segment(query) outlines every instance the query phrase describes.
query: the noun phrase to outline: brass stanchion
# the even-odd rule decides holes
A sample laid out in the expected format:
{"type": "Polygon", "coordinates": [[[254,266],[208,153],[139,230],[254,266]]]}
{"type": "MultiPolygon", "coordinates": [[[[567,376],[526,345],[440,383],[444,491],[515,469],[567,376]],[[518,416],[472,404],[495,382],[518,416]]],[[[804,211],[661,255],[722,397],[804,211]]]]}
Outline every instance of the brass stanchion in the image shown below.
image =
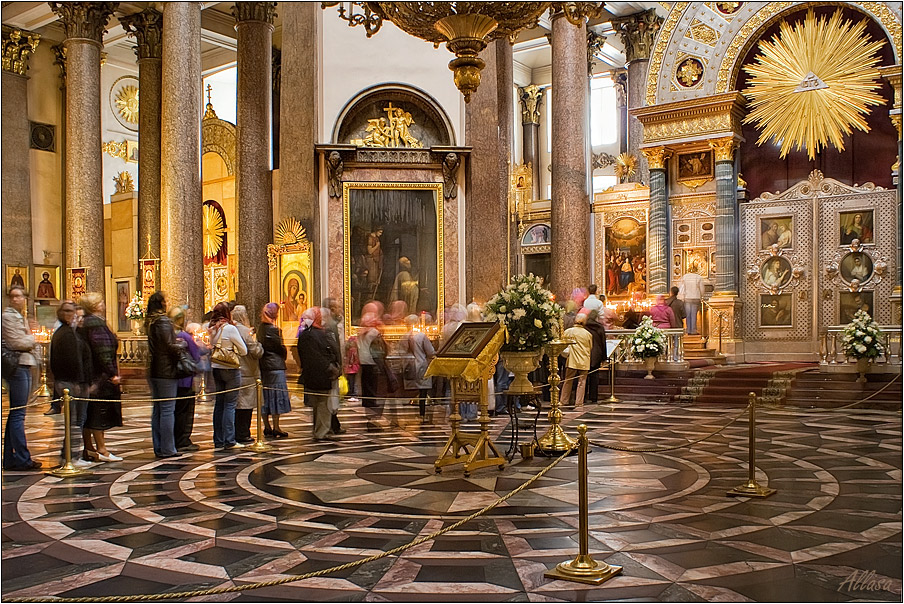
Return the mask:
{"type": "Polygon", "coordinates": [[[75,467],[72,463],[71,456],[71,411],[70,407],[71,403],[70,393],[69,389],[64,389],[62,399],[62,407],[64,418],[64,463],[61,467],[54,468],[44,473],[60,477],[69,477],[90,474],[88,470],[75,467]]]}
{"type": "Polygon", "coordinates": [[[727,492],[727,496],[739,496],[763,498],[767,497],[777,492],[776,489],[760,486],[755,479],[756,437],[756,396],[754,392],[749,392],[749,459],[748,478],[747,482],[734,488],[727,492]]]}
{"type": "Polygon", "coordinates": [[[256,439],[254,443],[248,446],[248,449],[257,452],[266,452],[272,450],[272,446],[263,440],[262,418],[263,390],[262,380],[259,377],[256,381],[257,395],[257,426],[256,439]]]}
{"type": "Polygon", "coordinates": [[[577,445],[577,441],[567,435],[561,427],[562,414],[560,407],[558,384],[562,381],[558,374],[558,357],[572,342],[564,340],[550,341],[546,346],[549,363],[550,375],[548,381],[550,388],[550,410],[548,416],[550,425],[546,433],[539,439],[537,449],[545,453],[560,453],[574,449],[577,445]]]}
{"type": "Polygon", "coordinates": [[[609,374],[610,396],[602,402],[613,403],[621,402],[615,395],[615,374],[617,362],[614,358],[618,349],[618,345],[613,351],[609,358],[608,363],[609,374]]]}
{"type": "Polygon", "coordinates": [[[41,398],[47,398],[52,396],[52,393],[47,384],[47,362],[49,342],[40,341],[42,355],[41,364],[41,374],[40,378],[41,382],[39,388],[32,394],[36,397],[41,398]]]}
{"type": "Polygon", "coordinates": [[[198,401],[202,401],[207,402],[206,381],[206,370],[201,372],[200,386],[200,390],[197,396],[198,401]]]}
{"type": "Polygon", "coordinates": [[[574,560],[560,563],[553,569],[547,571],[544,575],[548,578],[598,585],[621,573],[623,567],[595,561],[589,553],[589,531],[588,466],[587,460],[589,444],[586,434],[587,428],[585,424],[581,424],[578,428],[579,434],[578,444],[579,450],[578,470],[579,496],[579,552],[574,560]]]}

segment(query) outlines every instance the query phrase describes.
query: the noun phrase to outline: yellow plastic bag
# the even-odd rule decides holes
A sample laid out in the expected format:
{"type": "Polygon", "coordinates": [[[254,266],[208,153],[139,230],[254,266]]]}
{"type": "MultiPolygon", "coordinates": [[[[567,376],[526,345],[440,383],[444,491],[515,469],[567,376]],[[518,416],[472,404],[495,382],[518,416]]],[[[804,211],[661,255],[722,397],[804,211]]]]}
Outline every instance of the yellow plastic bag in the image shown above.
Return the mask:
{"type": "Polygon", "coordinates": [[[342,374],[338,379],[339,396],[344,397],[348,394],[348,383],[346,377],[342,374]]]}

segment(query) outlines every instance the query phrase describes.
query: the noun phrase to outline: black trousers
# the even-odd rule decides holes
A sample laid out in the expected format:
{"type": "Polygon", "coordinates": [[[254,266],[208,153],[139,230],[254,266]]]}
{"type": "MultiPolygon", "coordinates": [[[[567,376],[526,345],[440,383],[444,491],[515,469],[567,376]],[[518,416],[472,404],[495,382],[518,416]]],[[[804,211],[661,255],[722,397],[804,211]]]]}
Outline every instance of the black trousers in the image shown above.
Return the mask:
{"type": "Polygon", "coordinates": [[[192,445],[191,436],[193,429],[195,406],[195,393],[191,387],[178,387],[174,413],[174,439],[177,450],[192,445]]]}
{"type": "Polygon", "coordinates": [[[236,441],[245,441],[251,439],[251,425],[254,409],[235,409],[235,435],[236,441]]]}
{"type": "Polygon", "coordinates": [[[590,372],[588,376],[587,393],[586,398],[589,403],[597,403],[598,401],[599,382],[600,374],[600,365],[590,367],[590,372]]]}

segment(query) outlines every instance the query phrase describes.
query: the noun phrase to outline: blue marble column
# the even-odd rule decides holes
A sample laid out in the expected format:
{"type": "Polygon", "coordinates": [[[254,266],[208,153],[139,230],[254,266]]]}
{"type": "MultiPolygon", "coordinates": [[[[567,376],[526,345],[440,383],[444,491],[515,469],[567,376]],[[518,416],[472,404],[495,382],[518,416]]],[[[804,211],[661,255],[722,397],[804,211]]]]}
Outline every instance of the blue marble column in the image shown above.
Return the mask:
{"type": "Polygon", "coordinates": [[[710,142],[715,154],[716,204],[716,217],[715,221],[716,239],[716,274],[714,294],[738,296],[738,264],[739,252],[737,198],[737,180],[734,169],[734,153],[735,141],[731,137],[710,142]]]}
{"type": "Polygon", "coordinates": [[[671,153],[663,147],[641,150],[649,163],[650,200],[649,205],[647,246],[648,268],[648,294],[668,294],[668,237],[669,233],[668,218],[668,197],[666,167],[665,163],[671,153]]]}

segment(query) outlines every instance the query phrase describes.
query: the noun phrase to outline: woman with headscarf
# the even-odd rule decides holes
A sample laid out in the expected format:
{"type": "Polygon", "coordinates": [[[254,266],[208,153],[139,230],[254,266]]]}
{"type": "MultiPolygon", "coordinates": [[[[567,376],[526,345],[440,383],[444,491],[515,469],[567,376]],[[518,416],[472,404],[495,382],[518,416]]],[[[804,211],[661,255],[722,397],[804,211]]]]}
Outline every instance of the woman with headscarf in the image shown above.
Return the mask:
{"type": "Polygon", "coordinates": [[[333,382],[341,373],[341,358],[338,348],[332,337],[323,327],[321,308],[312,306],[302,314],[303,328],[299,335],[297,344],[301,367],[300,381],[304,386],[304,405],[313,408],[313,436],[315,441],[338,440],[338,436],[330,433],[331,415],[328,405],[328,401],[333,382]]]}
{"type": "Polygon", "coordinates": [[[375,302],[368,302],[362,310],[361,325],[358,332],[358,354],[361,372],[361,394],[362,402],[367,418],[367,430],[376,431],[382,430],[382,426],[379,421],[383,413],[384,401],[379,396],[379,377],[381,369],[385,367],[386,346],[380,330],[382,326],[380,318],[382,311],[382,304],[375,302]]]}
{"type": "Polygon", "coordinates": [[[163,292],[157,291],[149,297],[145,322],[150,360],[149,377],[153,402],[151,419],[152,441],[155,455],[159,458],[168,458],[180,456],[176,449],[174,428],[176,401],[179,381],[176,368],[182,348],[188,345],[184,341],[177,337],[174,325],[166,313],[166,300],[163,292]]]}
{"type": "Polygon", "coordinates": [[[217,346],[225,351],[232,350],[239,358],[247,354],[247,346],[233,323],[229,304],[221,301],[213,309],[208,327],[211,350],[211,363],[216,395],[213,417],[213,436],[215,447],[227,450],[245,446],[235,442],[235,412],[238,396],[238,389],[241,384],[241,375],[239,367],[228,364],[214,358],[217,346]]]}
{"type": "Polygon", "coordinates": [[[90,461],[122,461],[122,458],[110,453],[105,444],[105,430],[122,425],[121,401],[121,378],[119,374],[117,353],[118,341],[104,319],[106,309],[103,295],[96,292],[89,292],[81,296],[79,304],[85,312],[79,332],[90,346],[92,365],[89,402],[83,433],[85,448],[83,456],[90,461]]]}
{"type": "MultiPolygon", "coordinates": [[[[194,376],[188,376],[178,380],[177,385],[173,432],[176,451],[197,451],[199,446],[191,442],[191,434],[193,430],[195,407],[194,376]]],[[[184,341],[189,354],[200,370],[201,351],[192,334],[188,333],[185,326],[185,312],[181,306],[175,306],[169,310],[167,314],[172,322],[178,339],[184,341]]]]}
{"type": "Polygon", "coordinates": [[[264,435],[285,438],[288,434],[280,429],[279,422],[280,415],[289,412],[291,408],[286,378],[286,366],[287,350],[282,341],[281,333],[276,324],[279,308],[278,304],[271,302],[263,306],[256,337],[262,348],[262,355],[259,362],[262,383],[264,387],[261,416],[265,425],[264,435]],[[272,415],[272,427],[269,419],[272,415]]]}
{"type": "Polygon", "coordinates": [[[246,307],[238,304],[232,311],[233,321],[247,348],[247,355],[240,357],[241,386],[246,387],[238,392],[235,416],[235,424],[236,442],[246,444],[254,441],[251,435],[251,424],[254,410],[257,404],[257,388],[248,386],[256,386],[257,380],[260,376],[260,369],[258,361],[264,352],[261,345],[255,338],[254,332],[251,328],[246,307]]]}

